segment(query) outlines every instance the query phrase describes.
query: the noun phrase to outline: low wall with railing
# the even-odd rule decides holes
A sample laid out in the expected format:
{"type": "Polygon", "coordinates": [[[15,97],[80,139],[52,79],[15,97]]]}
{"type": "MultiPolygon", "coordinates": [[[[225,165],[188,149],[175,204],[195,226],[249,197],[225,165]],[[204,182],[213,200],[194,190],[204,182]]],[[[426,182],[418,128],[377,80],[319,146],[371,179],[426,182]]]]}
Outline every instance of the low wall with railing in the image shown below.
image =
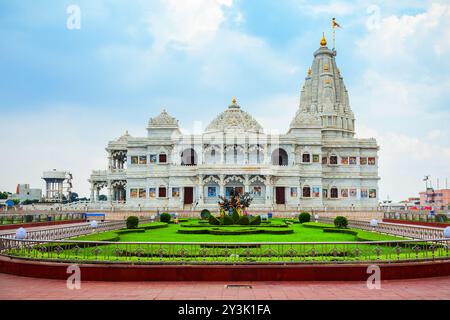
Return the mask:
{"type": "MultiPolygon", "coordinates": [[[[372,227],[368,221],[348,220],[348,227],[353,228],[371,231],[414,239],[439,239],[444,237],[443,230],[442,228],[429,227],[408,225],[389,223],[378,222],[376,227],[372,227]]],[[[334,224],[334,219],[324,217],[320,217],[319,221],[325,223],[334,224]]]]}

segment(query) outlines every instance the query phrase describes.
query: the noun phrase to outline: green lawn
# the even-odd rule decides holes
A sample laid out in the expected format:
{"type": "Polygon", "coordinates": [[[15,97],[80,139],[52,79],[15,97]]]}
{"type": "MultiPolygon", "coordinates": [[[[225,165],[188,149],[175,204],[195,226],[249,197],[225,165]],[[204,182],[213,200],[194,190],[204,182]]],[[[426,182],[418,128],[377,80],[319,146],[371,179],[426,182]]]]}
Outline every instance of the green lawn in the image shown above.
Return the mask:
{"type": "MultiPolygon", "coordinates": [[[[135,233],[121,230],[92,234],[72,239],[84,241],[111,241],[115,244],[59,243],[50,243],[36,247],[10,250],[11,255],[48,260],[79,261],[105,261],[141,263],[206,263],[210,262],[231,263],[266,262],[292,262],[299,263],[339,261],[343,262],[385,260],[428,259],[432,257],[448,257],[448,252],[441,245],[432,250],[431,244],[417,243],[408,244],[398,243],[384,244],[356,243],[360,241],[406,240],[398,237],[354,229],[345,229],[356,232],[356,234],[345,234],[324,232],[322,228],[332,228],[332,225],[311,223],[305,224],[292,224],[286,227],[274,227],[284,222],[282,219],[274,219],[267,227],[259,226],[253,229],[272,229],[277,230],[289,228],[293,230],[293,234],[278,234],[217,235],[205,234],[181,234],[176,231],[182,228],[190,230],[204,228],[208,226],[190,227],[173,224],[152,223],[141,225],[135,233]],[[250,242],[259,243],[255,245],[206,245],[212,242],[221,243],[250,242]],[[308,242],[304,245],[290,244],[258,244],[264,242],[308,242]],[[143,242],[159,242],[162,244],[143,244],[143,242]],[[163,244],[166,242],[180,242],[181,244],[163,244]],[[336,244],[332,242],[350,242],[350,244],[336,244]],[[183,244],[187,242],[206,243],[204,244],[183,244]],[[139,242],[133,244],[123,242],[139,242]]],[[[210,226],[217,229],[234,231],[242,228],[252,228],[248,226],[210,226]]],[[[199,221],[190,221],[189,224],[197,224],[199,221]]]]}
{"type": "MultiPolygon", "coordinates": [[[[222,235],[200,234],[183,234],[177,233],[177,229],[184,228],[181,224],[170,224],[165,228],[153,229],[147,230],[143,233],[129,233],[120,235],[120,242],[345,242],[358,240],[354,235],[334,233],[324,233],[323,229],[315,228],[308,228],[301,224],[293,224],[288,227],[294,230],[293,234],[278,235],[266,234],[238,235],[222,235]]],[[[367,231],[357,230],[359,235],[363,237],[370,237],[370,241],[395,240],[405,240],[401,238],[367,231]]],[[[109,232],[79,237],[75,240],[100,241],[114,235],[113,231],[109,232]]],[[[249,226],[235,227],[237,226],[222,226],[221,229],[232,230],[239,228],[249,228],[249,226]]],[[[267,225],[268,230],[272,224],[279,224],[283,221],[280,219],[273,219],[272,223],[267,225]]],[[[143,224],[138,227],[144,227],[152,224],[143,224]]],[[[332,225],[320,224],[323,226],[332,227],[332,225]]]]}

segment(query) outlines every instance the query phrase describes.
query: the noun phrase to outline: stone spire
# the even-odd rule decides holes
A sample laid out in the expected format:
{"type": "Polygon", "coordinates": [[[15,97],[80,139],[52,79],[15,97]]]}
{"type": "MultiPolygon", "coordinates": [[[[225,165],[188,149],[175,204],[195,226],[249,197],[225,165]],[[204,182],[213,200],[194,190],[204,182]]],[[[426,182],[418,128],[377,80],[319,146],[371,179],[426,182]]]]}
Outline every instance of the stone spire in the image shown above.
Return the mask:
{"type": "Polygon", "coordinates": [[[315,126],[321,126],[325,136],[338,137],[354,137],[354,115],[350,107],[349,102],[348,93],[341,74],[335,62],[336,51],[329,49],[326,45],[326,40],[323,34],[319,49],[314,54],[314,59],[311,67],[308,72],[301,90],[300,105],[296,115],[291,124],[291,129],[315,126]]]}

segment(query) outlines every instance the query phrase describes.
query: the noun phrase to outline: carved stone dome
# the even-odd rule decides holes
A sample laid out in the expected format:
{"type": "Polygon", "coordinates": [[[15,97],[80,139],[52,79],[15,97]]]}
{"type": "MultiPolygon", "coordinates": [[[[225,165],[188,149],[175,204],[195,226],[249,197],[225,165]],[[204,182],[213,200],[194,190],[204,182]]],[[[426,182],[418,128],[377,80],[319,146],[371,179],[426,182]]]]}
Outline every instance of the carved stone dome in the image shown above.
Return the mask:
{"type": "Polygon", "coordinates": [[[234,98],[232,104],[223,112],[210,123],[206,129],[206,132],[222,131],[231,130],[247,131],[256,132],[262,132],[263,128],[250,114],[242,110],[239,105],[238,106],[235,99],[234,98]]]}
{"type": "Polygon", "coordinates": [[[178,121],[167,113],[166,110],[162,110],[162,112],[157,117],[153,118],[150,119],[148,125],[149,128],[178,128],[179,126],[178,121]]]}

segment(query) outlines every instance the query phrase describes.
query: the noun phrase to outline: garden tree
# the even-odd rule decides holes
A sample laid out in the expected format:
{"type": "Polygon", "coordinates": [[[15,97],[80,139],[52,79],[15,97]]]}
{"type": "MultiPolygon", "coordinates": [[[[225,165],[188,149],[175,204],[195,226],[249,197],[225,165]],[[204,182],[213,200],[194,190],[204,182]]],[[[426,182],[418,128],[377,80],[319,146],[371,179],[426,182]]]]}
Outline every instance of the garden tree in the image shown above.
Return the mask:
{"type": "Polygon", "coordinates": [[[107,196],[105,195],[99,195],[98,200],[101,201],[107,201],[107,196]]]}
{"type": "Polygon", "coordinates": [[[8,196],[12,194],[8,192],[0,192],[0,199],[8,199],[8,196]]]}

